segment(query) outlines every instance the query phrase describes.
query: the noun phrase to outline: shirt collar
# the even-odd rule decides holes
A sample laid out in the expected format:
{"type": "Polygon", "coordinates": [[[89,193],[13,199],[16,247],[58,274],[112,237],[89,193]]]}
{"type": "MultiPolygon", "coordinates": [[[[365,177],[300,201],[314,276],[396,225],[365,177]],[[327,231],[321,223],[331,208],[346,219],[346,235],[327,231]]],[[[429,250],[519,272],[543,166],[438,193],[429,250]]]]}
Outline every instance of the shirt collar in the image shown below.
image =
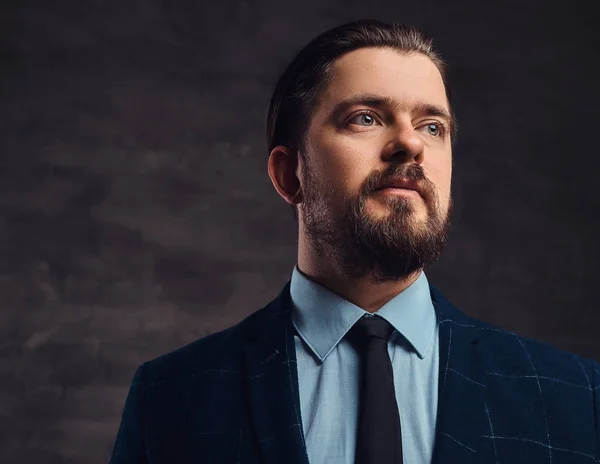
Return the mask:
{"type": "MultiPolygon", "coordinates": [[[[292,314],[294,325],[299,335],[322,363],[357,320],[370,313],[348,301],[308,278],[295,266],[291,276],[290,293],[294,309],[292,314]]],[[[406,289],[397,295],[374,313],[387,320],[396,329],[390,340],[392,342],[397,335],[396,331],[403,336],[421,359],[428,354],[436,327],[436,314],[430,293],[429,284],[424,272],[421,272],[420,276],[406,289]]]]}

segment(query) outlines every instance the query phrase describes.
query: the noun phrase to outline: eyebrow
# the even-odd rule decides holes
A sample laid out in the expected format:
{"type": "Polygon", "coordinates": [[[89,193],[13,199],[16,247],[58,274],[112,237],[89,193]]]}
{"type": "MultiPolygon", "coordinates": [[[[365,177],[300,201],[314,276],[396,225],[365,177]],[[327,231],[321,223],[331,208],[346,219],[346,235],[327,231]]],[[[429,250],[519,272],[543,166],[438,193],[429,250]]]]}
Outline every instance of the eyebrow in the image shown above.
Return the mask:
{"type": "MultiPolygon", "coordinates": [[[[331,113],[334,118],[338,119],[344,111],[353,106],[362,105],[381,108],[386,107],[396,110],[407,105],[391,97],[367,93],[359,93],[342,100],[335,104],[331,113]]],[[[455,124],[454,118],[445,108],[432,104],[421,101],[412,106],[412,111],[418,114],[428,116],[438,117],[446,120],[452,130],[455,124]]]]}

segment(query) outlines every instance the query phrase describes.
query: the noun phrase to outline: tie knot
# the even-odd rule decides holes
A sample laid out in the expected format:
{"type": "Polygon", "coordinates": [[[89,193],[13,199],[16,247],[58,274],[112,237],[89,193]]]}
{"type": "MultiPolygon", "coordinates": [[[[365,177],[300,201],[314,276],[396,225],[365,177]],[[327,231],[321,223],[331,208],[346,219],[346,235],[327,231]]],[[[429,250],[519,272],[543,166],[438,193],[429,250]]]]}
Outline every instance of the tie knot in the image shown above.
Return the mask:
{"type": "Polygon", "coordinates": [[[374,316],[370,317],[363,317],[356,322],[349,332],[348,335],[352,343],[359,342],[360,345],[367,344],[375,338],[382,339],[386,344],[394,329],[393,326],[386,320],[378,316],[374,316]]]}

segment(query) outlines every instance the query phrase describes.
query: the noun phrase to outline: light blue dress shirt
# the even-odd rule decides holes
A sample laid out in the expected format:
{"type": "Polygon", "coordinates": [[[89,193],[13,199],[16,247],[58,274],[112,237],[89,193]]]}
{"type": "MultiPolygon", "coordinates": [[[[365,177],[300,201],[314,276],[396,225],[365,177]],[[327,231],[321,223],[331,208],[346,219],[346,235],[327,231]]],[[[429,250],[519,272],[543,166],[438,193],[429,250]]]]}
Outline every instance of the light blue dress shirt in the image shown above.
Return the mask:
{"type": "MultiPolygon", "coordinates": [[[[293,321],[296,329],[295,344],[298,367],[299,392],[303,429],[310,464],[354,464],[359,395],[359,360],[356,352],[344,336],[357,320],[369,313],[307,278],[295,266],[292,274],[290,291],[293,304],[293,321]]],[[[433,451],[437,411],[439,350],[438,345],[438,324],[426,277],[423,271],[414,283],[383,306],[375,313],[390,322],[395,329],[387,344],[393,369],[395,390],[401,423],[404,464],[430,464],[433,451]]]]}

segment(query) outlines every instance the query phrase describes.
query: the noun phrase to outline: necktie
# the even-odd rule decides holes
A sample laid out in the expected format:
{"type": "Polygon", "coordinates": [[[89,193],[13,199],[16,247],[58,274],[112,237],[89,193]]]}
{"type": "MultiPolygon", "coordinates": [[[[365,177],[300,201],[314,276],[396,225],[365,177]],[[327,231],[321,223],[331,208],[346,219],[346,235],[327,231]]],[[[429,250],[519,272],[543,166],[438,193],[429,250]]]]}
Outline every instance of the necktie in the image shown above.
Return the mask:
{"type": "Polygon", "coordinates": [[[359,353],[361,364],[359,410],[355,464],[402,464],[402,453],[401,430],[398,408],[395,396],[392,367],[387,347],[387,342],[393,330],[391,324],[379,316],[364,317],[356,322],[346,336],[359,353]]]}

